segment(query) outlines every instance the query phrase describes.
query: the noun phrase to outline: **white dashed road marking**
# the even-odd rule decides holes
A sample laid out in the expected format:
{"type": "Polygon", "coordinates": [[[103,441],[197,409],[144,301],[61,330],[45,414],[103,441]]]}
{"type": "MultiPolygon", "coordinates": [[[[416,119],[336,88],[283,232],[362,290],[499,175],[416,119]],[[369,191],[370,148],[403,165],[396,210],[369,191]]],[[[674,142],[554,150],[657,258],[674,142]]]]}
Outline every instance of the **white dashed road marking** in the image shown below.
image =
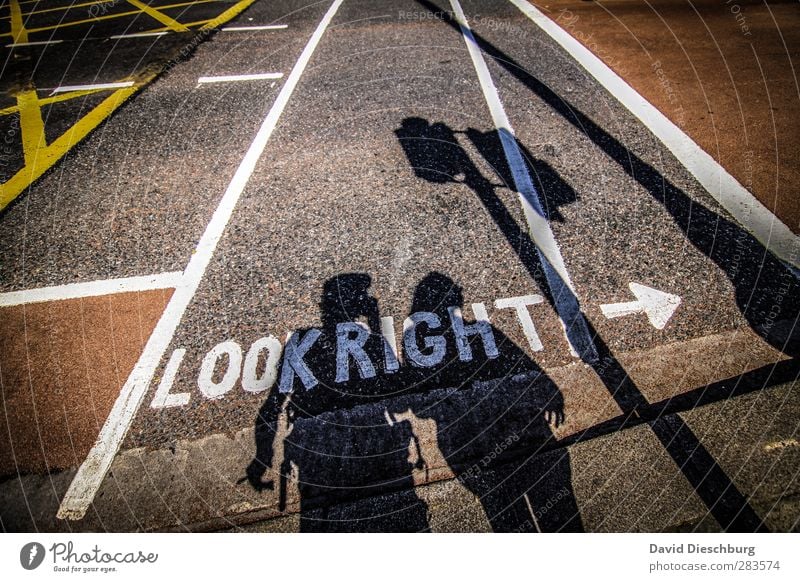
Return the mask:
{"type": "Polygon", "coordinates": [[[259,73],[257,74],[229,75],[223,76],[205,76],[198,78],[198,84],[222,83],[229,82],[264,80],[270,80],[281,79],[284,75],[281,73],[259,73]]]}

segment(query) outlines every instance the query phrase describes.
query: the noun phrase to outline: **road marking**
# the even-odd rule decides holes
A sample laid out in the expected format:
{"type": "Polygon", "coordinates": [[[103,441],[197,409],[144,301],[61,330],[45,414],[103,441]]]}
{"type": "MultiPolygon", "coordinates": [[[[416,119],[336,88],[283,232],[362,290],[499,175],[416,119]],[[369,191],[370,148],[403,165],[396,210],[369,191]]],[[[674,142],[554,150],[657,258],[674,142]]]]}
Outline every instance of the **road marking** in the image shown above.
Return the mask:
{"type": "Polygon", "coordinates": [[[5,36],[11,36],[13,44],[24,44],[28,42],[28,36],[22,19],[22,15],[18,0],[10,0],[10,19],[11,31],[10,35],[2,35],[5,36]]]}
{"type": "Polygon", "coordinates": [[[481,88],[502,144],[503,150],[515,184],[528,226],[528,232],[535,245],[561,322],[573,352],[587,362],[597,361],[597,352],[582,312],[558,245],[542,208],[539,197],[526,166],[512,127],[504,109],[484,58],[471,30],[458,0],[449,0],[477,74],[481,88]]]}
{"type": "Polygon", "coordinates": [[[20,115],[21,136],[24,160],[26,166],[35,166],[40,149],[46,147],[46,140],[43,120],[36,90],[31,88],[27,88],[17,93],[17,105],[20,115]]]}
{"type": "Polygon", "coordinates": [[[79,85],[67,86],[62,86],[52,89],[41,89],[44,91],[51,90],[50,96],[73,91],[85,91],[106,90],[110,90],[128,88],[134,86],[134,81],[127,81],[123,82],[104,83],[96,84],[79,85]]]}
{"type": "MultiPolygon", "coordinates": [[[[62,501],[57,514],[58,519],[81,519],[86,512],[107,473],[152,380],[155,370],[167,349],[184,314],[196,291],[236,205],[290,98],[321,38],[343,1],[334,0],[312,35],[288,77],[221,199],[197,246],[196,250],[183,274],[182,285],[176,289],[114,405],[100,432],[97,441],[80,467],[62,501]]],[[[253,0],[246,0],[230,10],[253,0]]]]}
{"type": "Polygon", "coordinates": [[[636,301],[601,305],[602,312],[606,318],[615,318],[635,314],[644,313],[653,327],[660,330],[664,328],[681,302],[681,297],[667,293],[631,281],[629,288],[636,297],[636,301]]]}
{"type": "Polygon", "coordinates": [[[181,283],[182,272],[167,272],[159,274],[76,283],[3,293],[0,293],[0,307],[6,307],[45,302],[99,296],[111,294],[154,290],[180,287],[181,283]]]}
{"type": "Polygon", "coordinates": [[[188,32],[189,28],[160,11],[138,0],[127,0],[128,3],[139,9],[146,14],[176,32],[188,32]]]}
{"type": "MultiPolygon", "coordinates": [[[[0,211],[4,208],[54,164],[66,154],[72,147],[83,139],[126,100],[139,89],[135,86],[115,91],[51,144],[42,147],[35,155],[33,164],[28,164],[17,172],[12,178],[0,186],[0,211]]],[[[146,84],[150,79],[142,80],[142,85],[146,84]]]]}
{"type": "Polygon", "coordinates": [[[800,238],[763,205],[710,155],[596,56],[566,31],[525,0],[509,0],[514,5],[572,56],[577,62],[660,140],[709,193],[718,202],[749,232],[777,257],[795,268],[800,270],[800,238]]]}
{"type": "Polygon", "coordinates": [[[18,42],[7,44],[5,48],[14,48],[34,46],[44,45],[57,44],[63,42],[63,40],[59,39],[57,40],[46,40],[42,41],[22,42],[18,42]]]}
{"type": "Polygon", "coordinates": [[[226,76],[205,76],[198,78],[197,84],[223,83],[228,82],[248,81],[259,80],[271,80],[283,78],[283,73],[260,73],[258,74],[228,75],[226,76]]]}
{"type": "Polygon", "coordinates": [[[223,28],[222,31],[231,32],[247,32],[251,31],[274,30],[285,29],[289,27],[286,23],[281,25],[274,25],[252,26],[232,26],[223,28]]]}
{"type": "MultiPolygon", "coordinates": [[[[108,14],[80,20],[67,22],[35,28],[26,29],[27,33],[40,32],[93,23],[100,21],[141,14],[144,10],[134,10],[112,14],[108,14]]],[[[217,0],[194,0],[194,1],[171,4],[157,7],[162,10],[212,2],[217,0]]],[[[0,34],[0,37],[13,37],[13,33],[8,33],[0,34]]],[[[186,30],[180,29],[181,33],[189,30],[185,24],[176,23],[181,27],[187,28],[186,30]]],[[[25,40],[15,38],[14,42],[25,42],[25,40]]],[[[251,3],[255,0],[244,0],[251,3]]],[[[223,15],[231,11],[229,8],[223,15]]]]}
{"type": "MultiPolygon", "coordinates": [[[[41,106],[64,101],[95,93],[100,90],[94,89],[95,90],[77,91],[70,93],[63,93],[56,96],[52,96],[38,99],[39,106],[41,106]]],[[[19,105],[8,107],[0,110],[0,115],[7,115],[15,113],[19,111],[19,105]]]]}
{"type": "Polygon", "coordinates": [[[146,32],[126,34],[119,35],[115,35],[108,37],[111,39],[119,39],[136,38],[153,37],[157,37],[162,36],[168,34],[168,31],[164,31],[160,32],[146,32]]]}

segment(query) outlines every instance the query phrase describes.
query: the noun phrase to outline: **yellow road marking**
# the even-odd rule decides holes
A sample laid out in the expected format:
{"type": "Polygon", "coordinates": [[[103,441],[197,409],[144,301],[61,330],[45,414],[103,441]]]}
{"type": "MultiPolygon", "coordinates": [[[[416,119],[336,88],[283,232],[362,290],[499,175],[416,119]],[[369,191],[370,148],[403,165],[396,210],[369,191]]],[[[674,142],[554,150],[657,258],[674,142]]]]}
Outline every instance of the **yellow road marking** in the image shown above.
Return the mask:
{"type": "Polygon", "coordinates": [[[215,18],[211,20],[200,29],[202,30],[210,30],[216,28],[232,19],[252,4],[256,0],[241,0],[234,5],[215,18]]]}
{"type": "Polygon", "coordinates": [[[143,12],[160,22],[175,32],[188,32],[189,30],[186,26],[178,22],[167,15],[145,4],[139,0],[127,0],[128,3],[138,8],[143,12]]]}
{"type": "Polygon", "coordinates": [[[41,111],[36,90],[28,88],[17,94],[17,104],[20,114],[21,135],[25,164],[29,166],[35,165],[39,151],[47,146],[44,131],[44,124],[41,115],[41,111]]]}
{"type": "Polygon", "coordinates": [[[23,24],[21,11],[18,0],[10,0],[11,33],[2,36],[11,36],[14,43],[24,43],[28,42],[27,32],[23,24]]]}
{"type": "MultiPolygon", "coordinates": [[[[54,25],[36,28],[25,29],[27,33],[41,32],[64,28],[72,26],[90,23],[127,16],[141,14],[143,10],[133,10],[124,12],[106,15],[75,21],[65,22],[54,25]]],[[[197,1],[182,2],[159,7],[159,9],[169,9],[210,2],[218,0],[195,0],[197,1]]],[[[13,36],[13,25],[12,27],[12,33],[8,33],[0,34],[0,37],[9,37],[13,36]]],[[[246,0],[249,4],[256,0],[246,0]]],[[[27,40],[23,41],[19,41],[15,40],[14,42],[27,42],[27,40]]],[[[189,30],[187,28],[184,32],[189,30]]]]}
{"type": "Polygon", "coordinates": [[[8,181],[0,187],[0,211],[4,208],[48,169],[66,154],[70,149],[84,138],[143,85],[151,80],[152,76],[143,80],[139,85],[117,90],[97,106],[51,144],[40,148],[36,153],[31,163],[26,159],[26,166],[19,171],[8,181]]]}
{"type": "MultiPolygon", "coordinates": [[[[66,154],[71,148],[82,140],[129,98],[155,78],[158,73],[154,73],[137,81],[134,86],[116,90],[51,144],[47,146],[41,120],[41,106],[77,97],[98,91],[94,90],[76,91],[39,99],[33,87],[17,95],[17,106],[0,110],[0,116],[19,112],[24,150],[25,166],[6,182],[0,185],[0,212],[66,154]]],[[[12,32],[1,36],[13,36],[15,42],[27,42],[27,32],[47,30],[78,24],[74,22],[56,26],[27,30],[23,27],[19,0],[10,0],[12,11],[12,32]]],[[[217,28],[235,17],[252,4],[256,0],[241,0],[213,19],[180,26],[204,25],[200,30],[207,31],[217,28]]],[[[196,2],[187,2],[158,7],[159,9],[172,8],[214,1],[210,0],[200,0],[196,2]]],[[[133,14],[141,14],[141,10],[95,18],[81,23],[133,14]]]]}
{"type": "MultiPolygon", "coordinates": [[[[106,90],[108,89],[97,88],[99,89],[88,89],[57,94],[57,95],[39,99],[38,102],[40,106],[42,106],[63,101],[106,90]]],[[[19,107],[15,105],[0,110],[0,116],[12,114],[19,112],[19,107]]]]}
{"type": "MultiPolygon", "coordinates": [[[[211,22],[212,19],[208,19],[206,20],[196,21],[183,24],[191,29],[192,27],[202,25],[211,22]]],[[[142,31],[143,33],[168,32],[170,28],[164,27],[142,31]]]]}
{"type": "MultiPolygon", "coordinates": [[[[64,6],[37,10],[22,14],[25,17],[33,15],[58,11],[63,11],[71,9],[93,5],[116,2],[114,0],[94,0],[94,1],[77,4],[72,4],[64,6]]],[[[9,19],[11,16],[4,16],[0,19],[9,19]]],[[[40,4],[42,0],[37,0],[40,4]]]]}

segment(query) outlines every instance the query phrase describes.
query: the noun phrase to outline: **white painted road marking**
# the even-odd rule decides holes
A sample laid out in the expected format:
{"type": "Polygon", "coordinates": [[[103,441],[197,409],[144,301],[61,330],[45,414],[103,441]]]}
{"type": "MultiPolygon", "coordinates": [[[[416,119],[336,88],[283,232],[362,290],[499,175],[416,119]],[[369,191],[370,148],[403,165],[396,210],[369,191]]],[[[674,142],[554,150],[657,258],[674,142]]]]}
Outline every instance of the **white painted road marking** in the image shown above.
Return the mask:
{"type": "Polygon", "coordinates": [[[221,30],[229,32],[246,32],[253,31],[272,30],[276,30],[285,29],[289,26],[286,23],[281,25],[277,25],[235,26],[226,27],[221,30]]]}
{"type": "Polygon", "coordinates": [[[197,82],[199,84],[219,83],[245,81],[262,80],[273,80],[283,78],[283,73],[260,73],[258,74],[228,75],[226,76],[208,76],[200,77],[197,82]]]}
{"type": "Polygon", "coordinates": [[[776,256],[796,269],[800,269],[800,238],[763,205],[710,155],[596,56],[562,28],[525,0],[509,0],[572,56],[577,62],[655,135],[712,196],[749,232],[776,256]]]}
{"type": "Polygon", "coordinates": [[[63,42],[60,38],[56,40],[52,40],[36,41],[16,43],[5,44],[6,48],[15,48],[24,47],[45,45],[56,44],[63,42]]]}
{"type": "Polygon", "coordinates": [[[111,39],[118,39],[137,38],[158,37],[163,36],[168,34],[167,30],[160,32],[150,32],[134,33],[118,35],[114,35],[109,37],[111,39]]]}
{"type": "Polygon", "coordinates": [[[277,123],[321,38],[343,1],[334,0],[307,43],[222,197],[183,275],[183,285],[176,290],[161,317],[103,426],[96,442],[75,476],[59,507],[57,517],[61,519],[81,519],[92,502],[109,468],[149,387],[156,369],[167,349],[181,320],[199,285],[236,205],[277,123]]]}
{"type": "Polygon", "coordinates": [[[183,273],[179,272],[168,272],[159,274],[77,283],[4,293],[0,294],[0,307],[5,307],[28,304],[99,296],[111,294],[154,290],[180,287],[183,273]]]}
{"type": "Polygon", "coordinates": [[[631,282],[629,287],[636,297],[636,301],[601,305],[602,313],[608,318],[613,318],[642,313],[646,314],[653,327],[660,330],[664,328],[681,302],[681,297],[660,291],[647,286],[631,282]]]}
{"type": "Polygon", "coordinates": [[[62,86],[52,89],[50,95],[54,95],[60,93],[76,91],[97,90],[106,90],[126,88],[134,85],[134,81],[127,81],[123,82],[106,83],[96,84],[78,85],[66,86],[62,86]]]}
{"type": "Polygon", "coordinates": [[[488,68],[458,0],[449,0],[455,15],[477,74],[483,93],[502,143],[503,150],[515,184],[529,227],[528,231],[535,245],[559,316],[572,350],[586,362],[593,362],[598,359],[597,352],[582,312],[558,245],[542,209],[538,194],[530,177],[512,127],[501,102],[488,68]]]}
{"type": "Polygon", "coordinates": [[[536,330],[528,309],[528,306],[541,303],[545,300],[541,295],[526,295],[528,296],[515,297],[504,299],[499,299],[494,302],[497,309],[514,308],[516,312],[517,316],[530,347],[533,352],[543,351],[544,347],[536,330]]]}

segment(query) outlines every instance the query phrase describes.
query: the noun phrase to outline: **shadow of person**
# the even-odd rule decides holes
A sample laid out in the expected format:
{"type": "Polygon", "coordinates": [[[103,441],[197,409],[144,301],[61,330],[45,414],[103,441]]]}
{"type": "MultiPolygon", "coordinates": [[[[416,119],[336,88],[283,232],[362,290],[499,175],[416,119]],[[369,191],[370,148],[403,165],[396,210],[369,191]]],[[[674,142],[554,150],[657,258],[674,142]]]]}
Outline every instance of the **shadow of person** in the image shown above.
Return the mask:
{"type": "Polygon", "coordinates": [[[369,331],[381,329],[377,300],[370,294],[371,276],[360,273],[347,273],[331,278],[324,283],[320,306],[322,327],[296,330],[287,337],[278,382],[260,409],[255,425],[256,454],[246,471],[246,478],[254,488],[261,491],[275,488],[273,466],[279,465],[279,509],[286,509],[288,487],[295,481],[299,498],[301,531],[423,531],[427,529],[427,506],[413,493],[408,448],[412,435],[409,427],[389,427],[380,400],[396,390],[397,361],[381,335],[369,331]],[[360,503],[356,500],[396,490],[379,504],[360,503]]]}
{"type": "MultiPolygon", "coordinates": [[[[714,262],[727,277],[733,287],[737,306],[753,331],[776,349],[791,357],[800,356],[800,274],[776,257],[758,240],[734,221],[691,198],[656,169],[574,104],[552,89],[509,55],[473,30],[473,35],[481,51],[587,138],[624,172],[634,180],[671,215],[675,225],[695,248],[714,262]]],[[[460,25],[451,15],[443,12],[441,20],[460,34],[460,25]]],[[[800,258],[800,243],[795,243],[790,261],[796,264],[800,258]]],[[[436,5],[428,0],[416,0],[425,9],[436,10],[436,5]]]]}
{"type": "Polygon", "coordinates": [[[457,480],[479,499],[494,531],[582,531],[582,522],[572,491],[569,455],[566,449],[544,452],[545,447],[553,448],[554,440],[551,424],[558,425],[564,420],[563,398],[557,387],[523,351],[489,322],[480,303],[471,306],[478,319],[469,322],[463,315],[464,302],[462,288],[446,275],[432,271],[415,288],[410,315],[404,326],[402,382],[408,392],[437,393],[438,398],[412,400],[410,409],[391,411],[397,419],[412,414],[418,418],[435,420],[436,446],[457,480]]]}

